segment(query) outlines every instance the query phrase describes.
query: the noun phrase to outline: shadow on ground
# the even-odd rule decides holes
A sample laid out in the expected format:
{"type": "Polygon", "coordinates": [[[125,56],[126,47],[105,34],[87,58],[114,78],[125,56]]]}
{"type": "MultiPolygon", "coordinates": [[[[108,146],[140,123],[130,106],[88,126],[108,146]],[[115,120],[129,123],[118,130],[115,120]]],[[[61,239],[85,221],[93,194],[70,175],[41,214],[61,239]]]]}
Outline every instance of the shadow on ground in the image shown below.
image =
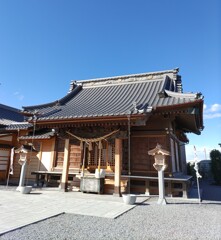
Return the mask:
{"type": "Polygon", "coordinates": [[[213,201],[221,201],[221,186],[215,185],[214,185],[212,181],[205,181],[205,180],[201,182],[201,187],[203,191],[202,192],[202,200],[213,201]]]}

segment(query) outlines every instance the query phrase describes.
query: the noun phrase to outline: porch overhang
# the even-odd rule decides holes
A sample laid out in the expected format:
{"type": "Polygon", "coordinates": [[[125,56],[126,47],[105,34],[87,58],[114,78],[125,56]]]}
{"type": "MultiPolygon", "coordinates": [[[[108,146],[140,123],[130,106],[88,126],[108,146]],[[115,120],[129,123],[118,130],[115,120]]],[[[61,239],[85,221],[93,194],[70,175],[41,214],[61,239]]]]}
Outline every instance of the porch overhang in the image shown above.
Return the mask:
{"type": "MultiPolygon", "coordinates": [[[[54,127],[61,126],[65,127],[78,126],[105,126],[118,125],[128,125],[128,120],[130,117],[130,122],[132,126],[145,126],[147,121],[152,113],[146,113],[144,114],[138,114],[122,115],[114,116],[116,115],[110,116],[98,116],[88,117],[68,118],[57,118],[43,119],[39,119],[35,120],[35,124],[42,128],[43,127],[54,127]]],[[[31,123],[34,123],[34,120],[30,120],[31,123]]]]}
{"type": "Polygon", "coordinates": [[[154,113],[155,114],[159,114],[166,115],[169,117],[173,117],[176,123],[177,127],[177,129],[179,129],[187,133],[191,132],[196,134],[199,135],[203,129],[204,128],[203,123],[203,101],[204,100],[200,99],[193,102],[174,105],[172,106],[162,106],[155,108],[154,113]]]}

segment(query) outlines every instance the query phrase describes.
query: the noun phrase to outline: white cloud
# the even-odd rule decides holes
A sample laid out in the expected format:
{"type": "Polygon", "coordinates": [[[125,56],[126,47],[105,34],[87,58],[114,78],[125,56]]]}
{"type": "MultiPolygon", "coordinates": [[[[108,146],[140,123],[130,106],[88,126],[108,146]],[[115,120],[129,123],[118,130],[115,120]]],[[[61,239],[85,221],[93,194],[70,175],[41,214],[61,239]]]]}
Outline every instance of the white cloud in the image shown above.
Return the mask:
{"type": "Polygon", "coordinates": [[[215,114],[212,113],[210,114],[204,114],[204,119],[210,119],[217,118],[221,117],[221,113],[213,113],[215,114]]]}
{"type": "Polygon", "coordinates": [[[221,104],[213,104],[210,109],[212,113],[213,112],[221,111],[221,104]]]}
{"type": "Polygon", "coordinates": [[[24,99],[24,95],[19,95],[18,99],[21,101],[24,99]]]}
{"type": "Polygon", "coordinates": [[[21,101],[24,99],[24,95],[17,91],[18,92],[14,92],[14,97],[15,95],[17,99],[21,101]]]}
{"type": "Polygon", "coordinates": [[[215,103],[216,104],[212,104],[208,109],[207,105],[204,104],[204,119],[208,119],[219,118],[221,117],[221,104],[215,103]]]}

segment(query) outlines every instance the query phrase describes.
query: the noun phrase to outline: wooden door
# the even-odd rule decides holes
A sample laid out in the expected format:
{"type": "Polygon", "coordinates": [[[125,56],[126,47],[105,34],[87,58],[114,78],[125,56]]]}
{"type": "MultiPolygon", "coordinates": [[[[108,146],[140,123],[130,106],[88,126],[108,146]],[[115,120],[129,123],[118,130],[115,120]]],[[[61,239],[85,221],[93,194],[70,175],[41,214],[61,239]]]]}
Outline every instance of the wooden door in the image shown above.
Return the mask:
{"type": "Polygon", "coordinates": [[[132,137],[131,140],[131,169],[132,173],[139,175],[145,174],[148,173],[154,173],[156,172],[153,166],[154,162],[154,158],[148,155],[148,151],[156,147],[157,144],[162,144],[160,145],[165,146],[166,142],[166,138],[163,136],[149,136],[147,137],[132,137]]]}
{"type": "Polygon", "coordinates": [[[81,168],[82,158],[82,152],[80,146],[81,145],[76,144],[71,142],[70,145],[69,153],[70,153],[69,157],[70,159],[70,163],[69,168],[72,168],[80,170],[79,169],[81,168]]]}
{"type": "Polygon", "coordinates": [[[8,167],[10,156],[10,149],[0,149],[0,180],[4,181],[5,180],[7,179],[7,175],[8,167]]]}
{"type": "Polygon", "coordinates": [[[56,146],[56,156],[55,167],[60,168],[64,167],[63,166],[64,156],[64,152],[65,140],[61,139],[57,139],[56,146]]]}

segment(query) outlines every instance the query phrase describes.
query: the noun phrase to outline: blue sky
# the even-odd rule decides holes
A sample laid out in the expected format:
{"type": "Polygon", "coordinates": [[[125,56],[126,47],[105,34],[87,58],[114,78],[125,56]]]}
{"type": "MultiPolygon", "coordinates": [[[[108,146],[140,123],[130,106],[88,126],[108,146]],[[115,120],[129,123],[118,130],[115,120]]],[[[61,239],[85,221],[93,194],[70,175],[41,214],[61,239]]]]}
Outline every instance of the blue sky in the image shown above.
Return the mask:
{"type": "Polygon", "coordinates": [[[50,102],[62,97],[68,92],[70,80],[76,80],[165,70],[179,67],[182,78],[184,92],[202,92],[205,98],[204,124],[205,128],[201,135],[188,134],[190,142],[187,146],[187,159],[193,158],[193,146],[196,146],[199,158],[204,158],[204,147],[208,156],[211,149],[215,148],[220,149],[218,145],[221,141],[221,21],[221,0],[187,0],[183,1],[173,0],[120,0],[81,0],[0,0],[0,103],[19,108],[26,106],[50,102]]]}

